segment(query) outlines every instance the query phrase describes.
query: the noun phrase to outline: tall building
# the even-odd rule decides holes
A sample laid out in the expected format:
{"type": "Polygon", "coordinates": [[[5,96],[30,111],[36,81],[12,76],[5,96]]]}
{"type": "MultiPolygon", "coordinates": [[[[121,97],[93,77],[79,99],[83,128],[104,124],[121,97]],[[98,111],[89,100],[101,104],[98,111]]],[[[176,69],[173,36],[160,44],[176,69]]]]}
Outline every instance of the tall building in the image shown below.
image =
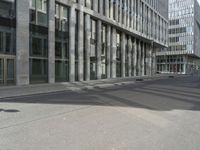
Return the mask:
{"type": "Polygon", "coordinates": [[[198,3],[197,0],[169,0],[169,48],[167,49],[161,49],[161,51],[157,53],[157,71],[163,73],[172,73],[189,74],[191,73],[200,67],[200,12],[200,8],[198,3]]]}
{"type": "Polygon", "coordinates": [[[66,82],[96,80],[108,78],[122,78],[126,77],[152,75],[155,71],[155,52],[156,50],[167,46],[167,39],[168,23],[166,15],[168,5],[166,0],[0,0],[0,84],[5,85],[10,84],[25,85],[33,83],[45,83],[66,82]]]}

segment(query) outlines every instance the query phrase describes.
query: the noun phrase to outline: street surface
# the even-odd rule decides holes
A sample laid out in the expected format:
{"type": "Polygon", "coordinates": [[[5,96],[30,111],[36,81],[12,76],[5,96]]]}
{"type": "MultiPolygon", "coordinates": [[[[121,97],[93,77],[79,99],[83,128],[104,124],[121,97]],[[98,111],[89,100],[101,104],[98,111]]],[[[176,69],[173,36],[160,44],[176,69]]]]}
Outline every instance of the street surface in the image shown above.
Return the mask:
{"type": "Polygon", "coordinates": [[[96,88],[90,90],[70,91],[11,98],[4,99],[0,99],[0,150],[200,150],[200,77],[196,76],[184,77],[132,83],[133,84],[112,87],[96,88]]]}

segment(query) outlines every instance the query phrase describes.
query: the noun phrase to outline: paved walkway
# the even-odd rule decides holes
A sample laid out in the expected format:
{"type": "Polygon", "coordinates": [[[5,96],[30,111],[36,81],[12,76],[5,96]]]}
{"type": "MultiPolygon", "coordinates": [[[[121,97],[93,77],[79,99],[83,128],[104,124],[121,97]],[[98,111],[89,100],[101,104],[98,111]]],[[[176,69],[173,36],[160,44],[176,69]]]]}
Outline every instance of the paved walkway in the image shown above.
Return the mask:
{"type": "MultiPolygon", "coordinates": [[[[75,91],[79,90],[92,89],[96,87],[101,88],[106,87],[110,87],[118,85],[123,85],[132,84],[136,82],[141,80],[141,79],[145,81],[150,80],[155,80],[160,79],[167,78],[171,75],[157,75],[152,77],[145,76],[147,77],[136,77],[132,78],[116,79],[107,79],[94,81],[80,82],[75,82],[71,83],[67,82],[65,83],[45,84],[39,84],[24,86],[6,86],[0,87],[0,98],[8,98],[12,97],[30,95],[39,94],[55,92],[64,91],[75,91]]],[[[175,77],[179,77],[184,75],[172,75],[175,77]]]]}
{"type": "Polygon", "coordinates": [[[0,150],[200,150],[200,78],[195,76],[177,77],[178,78],[156,80],[127,85],[104,88],[95,88],[90,90],[72,91],[67,91],[37,95],[24,96],[5,99],[0,99],[0,150]]]}

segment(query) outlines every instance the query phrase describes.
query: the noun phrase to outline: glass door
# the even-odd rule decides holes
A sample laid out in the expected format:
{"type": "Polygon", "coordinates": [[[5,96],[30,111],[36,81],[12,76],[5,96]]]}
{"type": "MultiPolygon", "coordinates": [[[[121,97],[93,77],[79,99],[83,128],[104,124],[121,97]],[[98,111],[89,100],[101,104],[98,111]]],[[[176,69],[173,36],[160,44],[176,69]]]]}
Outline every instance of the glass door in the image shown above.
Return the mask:
{"type": "Polygon", "coordinates": [[[3,58],[4,57],[0,57],[0,85],[11,85],[15,83],[15,59],[11,57],[6,57],[6,56],[3,58]]]}
{"type": "Polygon", "coordinates": [[[4,71],[3,59],[0,58],[0,84],[1,86],[4,82],[4,74],[3,69],[4,71]]]}
{"type": "Polygon", "coordinates": [[[6,59],[7,63],[6,61],[6,69],[7,67],[6,72],[7,70],[6,75],[6,83],[9,84],[14,84],[15,82],[15,69],[14,65],[15,67],[15,63],[14,59],[6,59]]]}

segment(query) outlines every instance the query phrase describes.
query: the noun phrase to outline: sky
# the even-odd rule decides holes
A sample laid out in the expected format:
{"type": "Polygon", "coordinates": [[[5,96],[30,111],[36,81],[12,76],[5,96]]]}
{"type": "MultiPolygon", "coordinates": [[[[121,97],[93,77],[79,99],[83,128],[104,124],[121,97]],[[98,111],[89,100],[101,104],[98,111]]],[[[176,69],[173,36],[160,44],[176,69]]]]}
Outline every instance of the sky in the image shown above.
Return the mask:
{"type": "Polygon", "coordinates": [[[198,1],[200,5],[200,0],[198,0],[198,1]]]}

